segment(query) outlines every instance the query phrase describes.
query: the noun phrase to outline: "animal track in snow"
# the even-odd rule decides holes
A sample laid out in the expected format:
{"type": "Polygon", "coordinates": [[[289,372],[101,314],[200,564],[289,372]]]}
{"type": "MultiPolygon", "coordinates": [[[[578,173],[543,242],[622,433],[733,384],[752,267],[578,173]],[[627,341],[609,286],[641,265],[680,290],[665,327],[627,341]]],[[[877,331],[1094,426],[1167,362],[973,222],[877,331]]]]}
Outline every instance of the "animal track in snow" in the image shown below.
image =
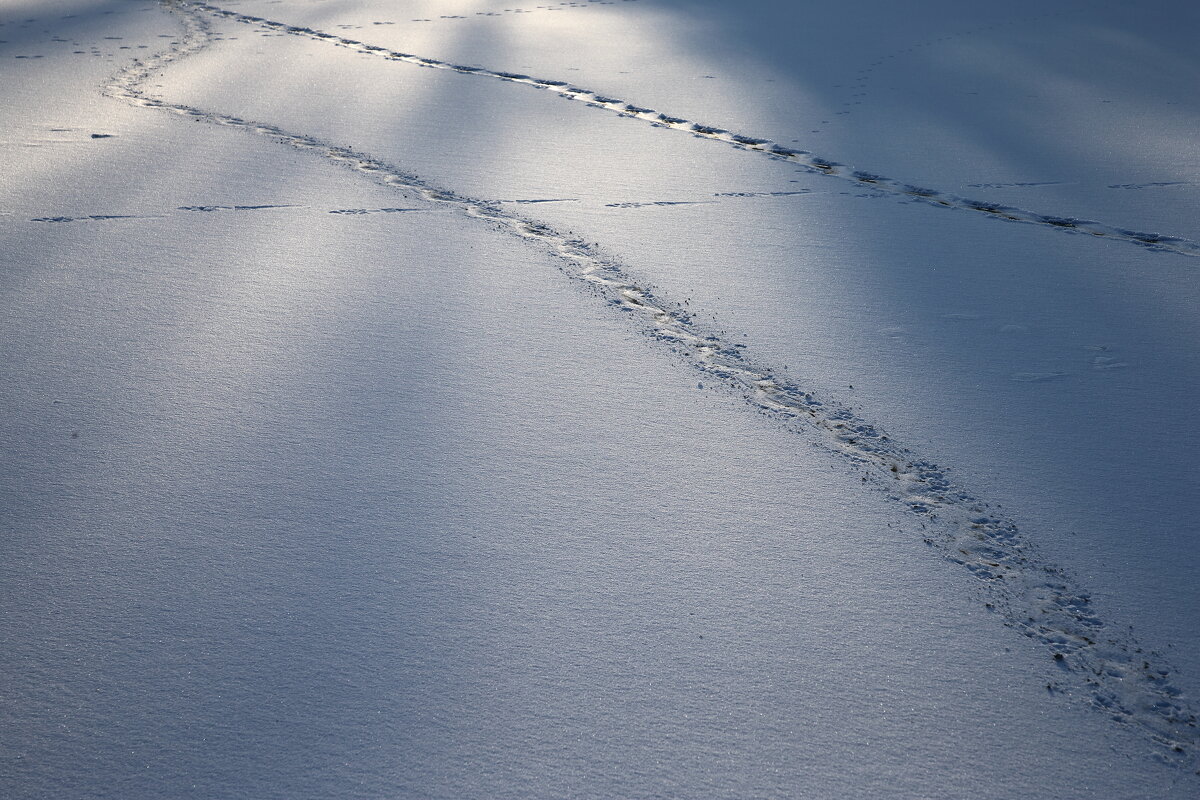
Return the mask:
{"type": "Polygon", "coordinates": [[[1193,182],[1187,181],[1161,181],[1159,182],[1117,184],[1107,185],[1110,189],[1133,190],[1137,190],[1149,188],[1161,188],[1185,186],[1192,186],[1197,185],[1193,182]]]}
{"type": "MultiPolygon", "coordinates": [[[[508,8],[497,11],[481,11],[475,12],[471,15],[459,14],[452,14],[440,15],[436,18],[414,18],[408,21],[419,23],[429,23],[441,20],[465,20],[474,17],[491,17],[516,16],[540,12],[551,12],[574,9],[582,9],[600,5],[615,5],[614,0],[586,0],[586,2],[573,2],[568,0],[554,4],[537,6],[533,8],[508,8]]],[[[372,21],[371,25],[395,25],[395,21],[372,21]]],[[[337,25],[341,29],[362,29],[363,25],[337,25]]],[[[622,2],[633,2],[636,0],[622,0],[622,2]]]]}
{"type": "Polygon", "coordinates": [[[1067,376],[1068,372],[1058,371],[1045,371],[1043,372],[1019,372],[1012,374],[1011,379],[1015,381],[1028,383],[1043,382],[1059,379],[1067,376]]]}
{"type": "Polygon", "coordinates": [[[650,339],[669,348],[676,357],[704,375],[708,384],[720,384],[743,397],[747,403],[791,432],[810,437],[862,475],[863,484],[874,486],[915,516],[926,544],[976,577],[1004,624],[1043,646],[1049,659],[1063,672],[1056,691],[1082,699],[1118,723],[1126,724],[1157,744],[1164,761],[1196,772],[1196,751],[1200,744],[1197,718],[1170,679],[1171,671],[1160,654],[1143,649],[1131,634],[1098,618],[1089,595],[1060,568],[1047,560],[1012,521],[952,481],[944,469],[916,455],[844,404],[817,397],[783,373],[749,359],[742,343],[732,343],[704,325],[686,305],[672,303],[632,276],[628,268],[577,237],[503,210],[499,204],[473,199],[435,186],[385,161],[306,135],[148,96],[141,86],[155,71],[204,47],[210,37],[206,21],[181,1],[160,0],[166,8],[180,10],[187,32],[180,45],[122,70],[107,84],[106,93],[137,106],[156,109],[206,123],[237,128],[307,152],[438,207],[457,211],[540,247],[555,257],[562,273],[616,308],[633,316],[650,339]]]}
{"type": "Polygon", "coordinates": [[[769,157],[881,192],[918,202],[951,209],[980,213],[1011,222],[1036,225],[1134,244],[1151,250],[1200,257],[1200,242],[1153,232],[1143,232],[1074,217],[1043,214],[1003,204],[968,198],[916,185],[862,170],[766,139],[734,132],[669,115],[558,80],[458,64],[397,51],[313,29],[240,13],[204,2],[177,0],[180,6],[226,19],[327,43],[394,61],[525,85],[659,127],[683,131],[697,137],[721,142],[739,149],[761,153],[769,157]]]}
{"type": "Polygon", "coordinates": [[[212,205],[182,206],[177,209],[181,211],[200,212],[239,211],[246,211],[285,208],[292,208],[297,207],[292,205],[279,205],[265,204],[263,205],[212,205]]]}
{"type": "Polygon", "coordinates": [[[789,191],[744,192],[725,192],[717,193],[713,196],[719,197],[740,198],[784,197],[791,196],[795,196],[814,193],[810,190],[793,190],[789,191]]]}
{"type": "Polygon", "coordinates": [[[424,213],[427,209],[421,208],[387,207],[383,208],[367,209],[363,208],[345,209],[338,209],[329,211],[330,214],[352,216],[358,216],[383,213],[387,214],[398,213],[407,213],[411,212],[424,213]]]}
{"type": "Polygon", "coordinates": [[[133,219],[148,219],[153,217],[136,215],[95,214],[97,215],[69,216],[54,216],[40,217],[31,219],[32,222],[53,223],[65,223],[95,221],[103,221],[133,219]]]}
{"type": "Polygon", "coordinates": [[[579,202],[579,198],[536,198],[532,199],[516,199],[502,200],[496,201],[501,203],[524,204],[561,203],[559,202],[579,202]]]}
{"type": "MultiPolygon", "coordinates": [[[[110,219],[160,219],[167,216],[167,213],[89,213],[89,215],[67,216],[46,216],[30,218],[30,222],[51,222],[55,223],[74,222],[101,222],[110,219]]],[[[184,211],[210,213],[220,211],[257,211],[269,209],[300,209],[311,210],[311,206],[297,205],[181,205],[174,211],[184,211]]],[[[364,216],[373,213],[427,213],[431,211],[424,207],[416,207],[412,210],[405,207],[386,207],[386,209],[331,209],[319,212],[345,216],[364,216]]],[[[0,211],[0,216],[12,216],[12,211],[0,211]]]]}
{"type": "MultiPolygon", "coordinates": [[[[63,223],[131,219],[160,219],[168,215],[160,212],[159,214],[99,214],[70,216],[62,215],[50,215],[32,218],[30,222],[49,223],[63,223]]],[[[300,209],[313,210],[308,206],[289,204],[261,204],[259,205],[194,205],[177,207],[174,212],[197,212],[204,213],[227,212],[240,212],[275,209],[300,209]]],[[[358,216],[376,214],[414,213],[429,213],[429,209],[424,207],[384,207],[382,208],[344,208],[324,210],[322,213],[346,216],[358,216]]],[[[10,215],[13,213],[0,211],[0,215],[10,215]]]]}
{"type": "Polygon", "coordinates": [[[979,183],[967,184],[968,188],[1034,188],[1048,186],[1064,185],[1064,182],[1058,181],[1044,181],[1038,182],[1027,181],[1023,182],[1017,182],[979,183]]]}
{"type": "Polygon", "coordinates": [[[617,208],[628,209],[650,207],[681,206],[696,205],[714,203],[717,201],[667,201],[642,201],[620,202],[604,204],[608,208],[617,208]]]}

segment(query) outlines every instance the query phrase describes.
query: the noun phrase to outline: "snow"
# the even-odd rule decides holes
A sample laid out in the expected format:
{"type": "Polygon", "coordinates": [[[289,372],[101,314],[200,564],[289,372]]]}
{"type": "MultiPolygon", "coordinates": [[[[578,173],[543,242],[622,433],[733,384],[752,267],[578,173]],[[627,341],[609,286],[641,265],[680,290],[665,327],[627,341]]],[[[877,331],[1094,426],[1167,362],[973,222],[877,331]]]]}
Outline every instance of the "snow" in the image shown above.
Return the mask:
{"type": "Polygon", "coordinates": [[[1043,5],[851,4],[828,8],[642,0],[505,11],[497,3],[241,2],[213,7],[58,0],[0,8],[3,263],[0,322],[0,519],[5,535],[0,794],[9,797],[525,797],[590,796],[1193,797],[1196,735],[1183,721],[1200,689],[1197,505],[1196,202],[1195,10],[1176,3],[1046,14],[1043,5]],[[811,168],[820,157],[894,180],[879,185],[811,168]],[[784,158],[729,144],[735,134],[812,152],[784,158]],[[1092,218],[1106,237],[1060,229],[1045,218],[1092,218]],[[693,135],[655,120],[660,113],[731,133],[693,135]],[[1017,222],[969,207],[968,199],[1016,207],[1017,222]],[[551,78],[600,94],[581,96],[529,84],[551,78]],[[388,57],[388,49],[443,62],[431,69],[388,57]],[[1182,241],[1149,248],[1133,234],[1150,231],[1182,241]],[[939,192],[932,200],[901,193],[909,183],[939,192]],[[457,72],[452,64],[531,78],[457,72]]]}

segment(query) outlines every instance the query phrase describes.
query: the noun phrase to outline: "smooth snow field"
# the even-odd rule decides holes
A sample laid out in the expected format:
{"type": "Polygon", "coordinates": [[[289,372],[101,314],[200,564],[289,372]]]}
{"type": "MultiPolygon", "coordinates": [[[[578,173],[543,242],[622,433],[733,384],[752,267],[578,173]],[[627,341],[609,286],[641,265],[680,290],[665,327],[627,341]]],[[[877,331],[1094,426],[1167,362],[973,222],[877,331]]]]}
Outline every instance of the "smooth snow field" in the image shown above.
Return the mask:
{"type": "Polygon", "coordinates": [[[1200,796],[1200,11],[1196,3],[762,2],[591,0],[520,5],[481,0],[0,0],[0,798],[612,798],[1189,799],[1200,796]]]}

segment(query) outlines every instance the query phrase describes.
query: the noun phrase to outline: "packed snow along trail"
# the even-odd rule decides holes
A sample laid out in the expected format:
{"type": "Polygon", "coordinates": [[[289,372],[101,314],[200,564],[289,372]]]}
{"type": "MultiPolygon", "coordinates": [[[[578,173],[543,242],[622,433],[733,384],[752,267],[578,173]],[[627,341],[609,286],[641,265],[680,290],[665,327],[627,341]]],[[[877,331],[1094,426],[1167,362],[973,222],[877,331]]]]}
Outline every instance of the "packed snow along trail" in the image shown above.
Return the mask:
{"type": "Polygon", "coordinates": [[[322,41],[357,52],[424,67],[446,70],[520,84],[551,92],[567,99],[667,128],[683,131],[697,137],[722,142],[737,148],[762,153],[771,158],[847,181],[856,185],[944,208],[976,212],[1008,221],[1049,227],[1072,233],[1091,235],[1134,244],[1154,250],[1195,257],[1200,255],[1200,243],[1183,237],[1142,231],[1061,215],[1040,213],[1004,204],[969,198],[909,183],[844,164],[767,139],[714,127],[644,107],[560,80],[462,65],[398,51],[314,29],[241,13],[203,2],[182,2],[181,5],[225,18],[275,31],[322,41]]]}
{"type": "Polygon", "coordinates": [[[642,330],[710,380],[740,394],[754,408],[847,461],[872,485],[914,514],[927,544],[948,560],[960,564],[980,580],[988,604],[1008,626],[1044,646],[1046,655],[1061,669],[1061,680],[1047,689],[1076,698],[1155,742],[1162,760],[1194,772],[1199,741],[1196,714],[1172,680],[1172,670],[1161,654],[1143,647],[1132,636],[1095,614],[1087,591],[1046,559],[1012,521],[948,478],[944,470],[891,439],[881,428],[834,401],[818,398],[778,370],[755,363],[742,345],[731,343],[697,321],[697,312],[659,296],[625,267],[578,238],[503,210],[496,204],[476,200],[433,185],[393,165],[351,149],[270,125],[152,97],[142,86],[150,76],[172,62],[207,46],[211,33],[201,5],[164,0],[162,5],[179,13],[187,31],[180,43],[117,74],[105,91],[139,107],[156,108],[207,123],[243,129],[339,164],[382,184],[418,194],[425,201],[472,216],[508,234],[539,243],[558,258],[563,274],[586,285],[607,303],[633,314],[642,330]]]}

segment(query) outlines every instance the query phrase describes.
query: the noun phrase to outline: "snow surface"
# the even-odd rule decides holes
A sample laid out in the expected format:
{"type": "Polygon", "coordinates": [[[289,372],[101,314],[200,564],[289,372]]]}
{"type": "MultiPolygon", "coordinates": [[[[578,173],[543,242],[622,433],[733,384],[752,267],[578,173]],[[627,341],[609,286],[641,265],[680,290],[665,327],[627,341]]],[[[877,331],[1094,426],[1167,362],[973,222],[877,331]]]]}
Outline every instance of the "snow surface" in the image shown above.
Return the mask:
{"type": "Polygon", "coordinates": [[[1197,10],[1187,5],[851,3],[831,7],[652,0],[517,7],[473,0],[404,3],[352,0],[204,4],[54,0],[0,5],[1,88],[0,517],[3,521],[0,794],[6,797],[1195,797],[1194,700],[1200,694],[1199,553],[1197,205],[1200,191],[1197,10]]]}

